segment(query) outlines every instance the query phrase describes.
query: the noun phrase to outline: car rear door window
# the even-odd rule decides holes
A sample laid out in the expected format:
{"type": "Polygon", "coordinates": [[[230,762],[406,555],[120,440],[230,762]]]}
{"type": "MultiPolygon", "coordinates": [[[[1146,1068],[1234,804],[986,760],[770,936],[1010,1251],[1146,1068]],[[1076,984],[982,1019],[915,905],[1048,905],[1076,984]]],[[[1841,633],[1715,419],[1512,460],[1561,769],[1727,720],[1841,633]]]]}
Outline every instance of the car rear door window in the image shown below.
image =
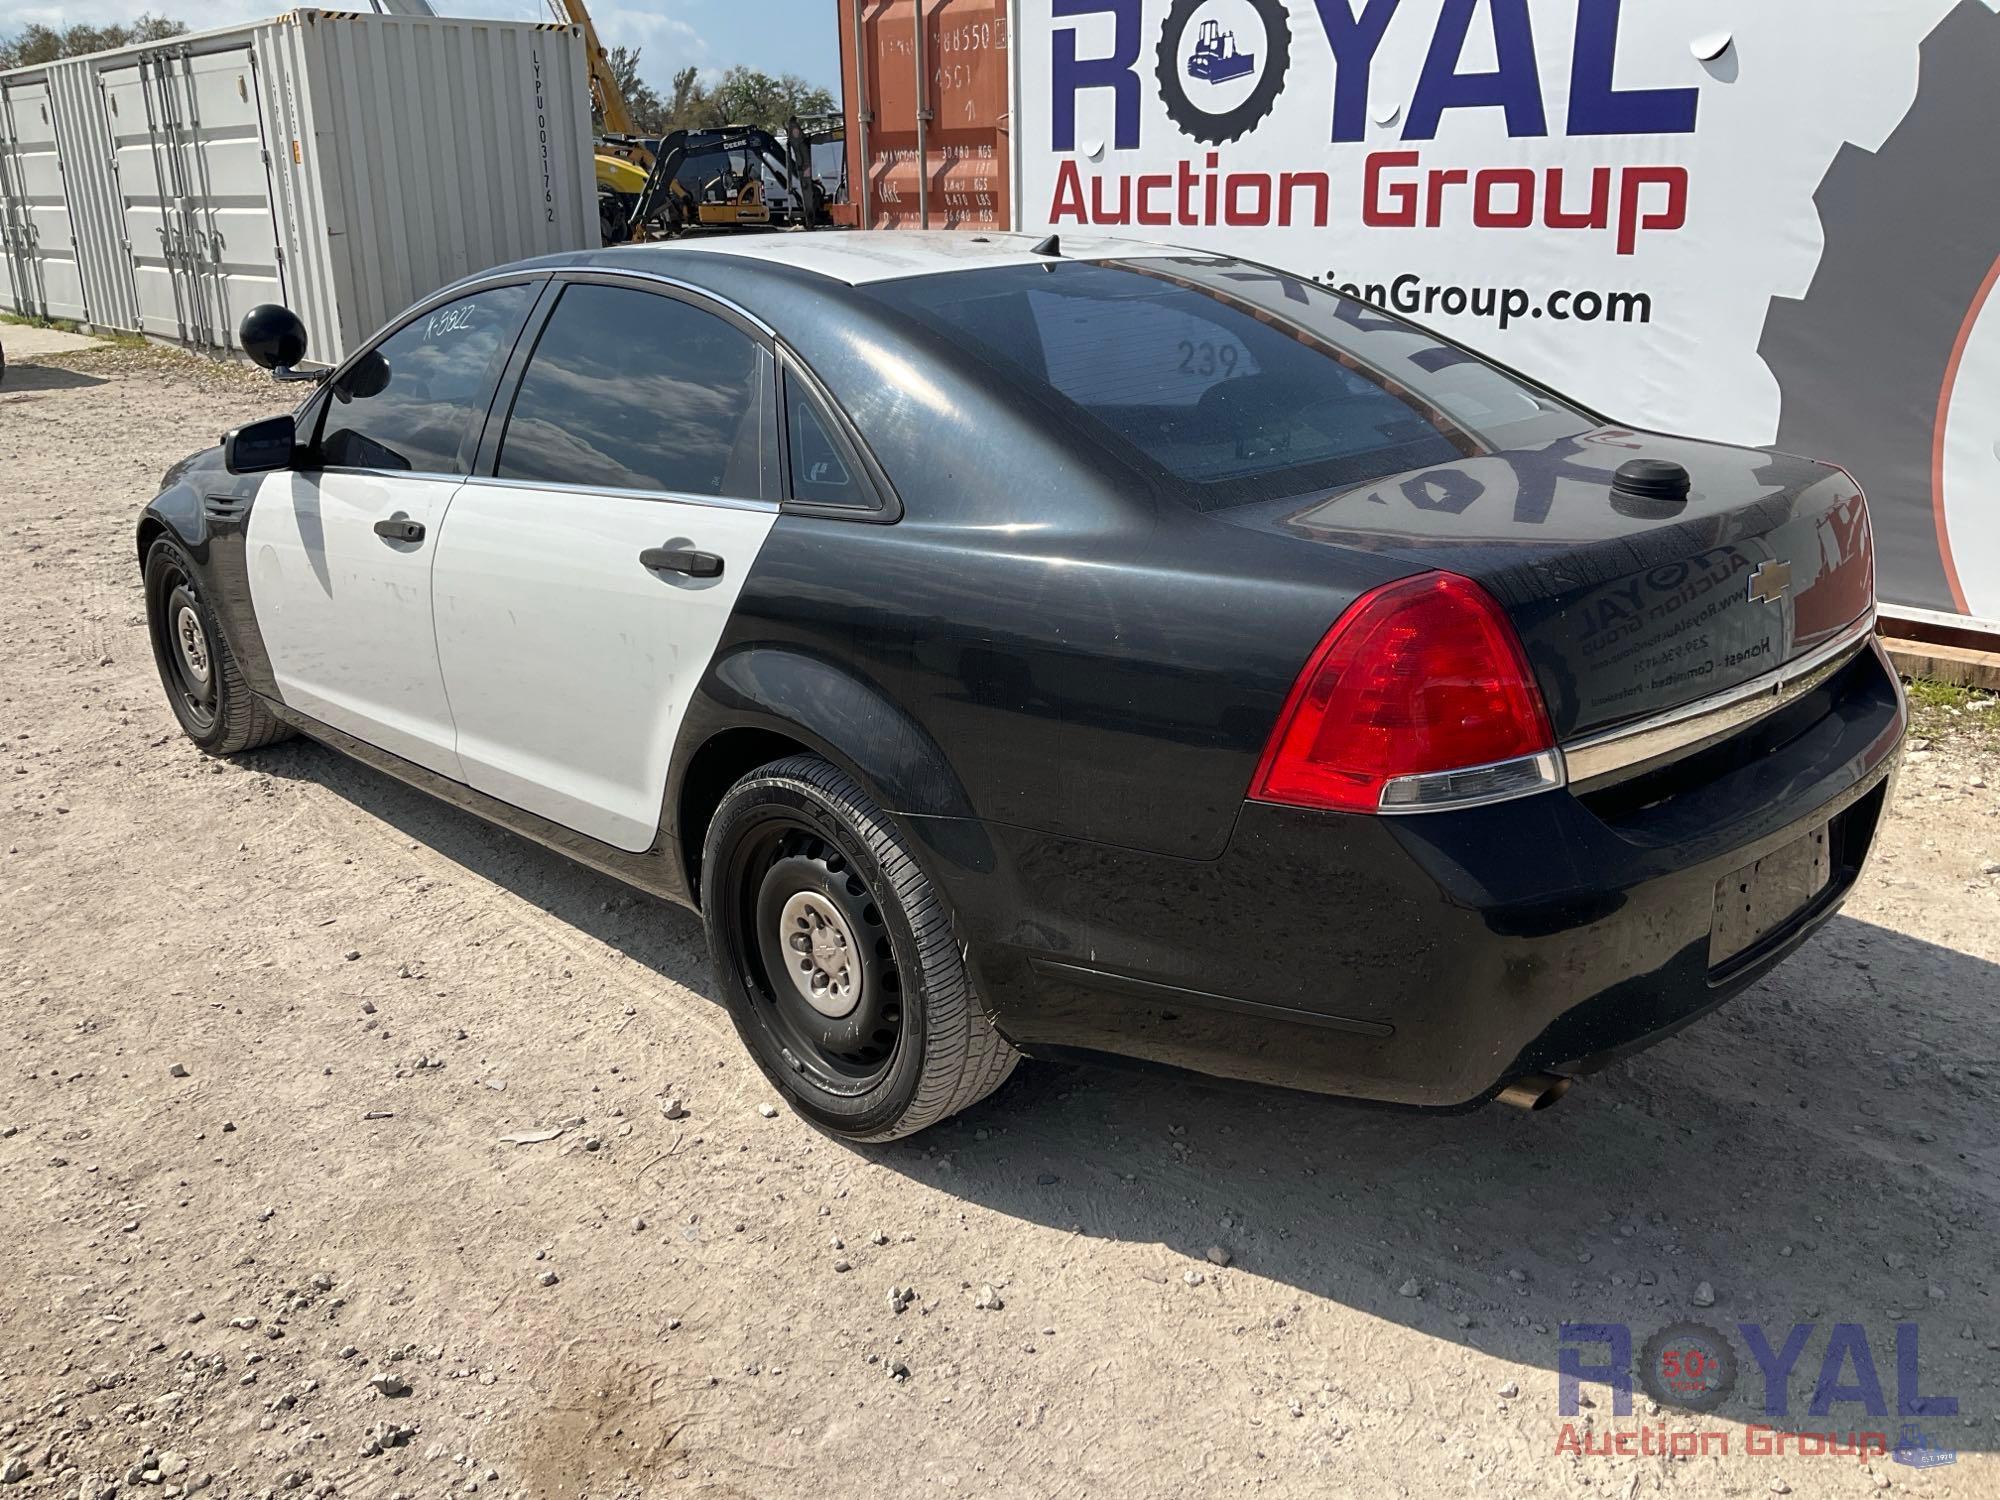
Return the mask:
{"type": "Polygon", "coordinates": [[[784,381],[790,472],[790,499],[804,504],[836,506],[857,509],[875,509],[878,504],[846,443],[835,435],[837,430],[832,418],[807,387],[789,371],[784,381]]]}
{"type": "Polygon", "coordinates": [[[497,475],[504,479],[714,497],[762,498],[765,466],[775,458],[771,357],[755,340],[721,317],[673,297],[622,287],[579,282],[564,289],[528,363],[499,448],[497,475]]]}
{"type": "Polygon", "coordinates": [[[486,411],[497,370],[510,351],[534,294],[532,284],[514,284],[480,291],[420,314],[351,363],[331,383],[320,440],[321,462],[328,467],[450,474],[467,473],[468,441],[486,411]]]}

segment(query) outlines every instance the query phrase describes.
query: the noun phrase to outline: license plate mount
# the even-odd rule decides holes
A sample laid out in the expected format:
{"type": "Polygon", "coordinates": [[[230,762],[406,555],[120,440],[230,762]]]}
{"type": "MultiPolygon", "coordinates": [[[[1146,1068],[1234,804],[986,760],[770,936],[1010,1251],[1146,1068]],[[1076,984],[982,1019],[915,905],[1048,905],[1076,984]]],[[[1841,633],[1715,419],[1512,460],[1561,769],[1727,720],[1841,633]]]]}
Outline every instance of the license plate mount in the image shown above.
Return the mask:
{"type": "Polygon", "coordinates": [[[1739,956],[1792,919],[1824,891],[1832,879],[1830,825],[1821,824],[1803,836],[1738,869],[1715,883],[1708,965],[1712,971],[1739,956]]]}

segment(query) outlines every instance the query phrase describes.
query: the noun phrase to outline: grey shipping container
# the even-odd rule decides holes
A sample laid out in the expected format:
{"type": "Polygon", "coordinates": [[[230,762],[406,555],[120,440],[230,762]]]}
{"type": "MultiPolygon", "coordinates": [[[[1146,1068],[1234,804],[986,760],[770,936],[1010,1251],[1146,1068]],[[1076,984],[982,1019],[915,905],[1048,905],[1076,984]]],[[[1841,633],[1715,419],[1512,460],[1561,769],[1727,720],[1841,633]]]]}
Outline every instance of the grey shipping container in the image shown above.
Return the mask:
{"type": "Polygon", "coordinates": [[[584,41],[571,26],[299,10],[270,20],[0,74],[0,310],[134,331],[217,352],[234,350],[240,316],[257,302],[284,301],[306,321],[313,362],[335,362],[396,311],[456,277],[517,258],[599,244],[584,41]]]}

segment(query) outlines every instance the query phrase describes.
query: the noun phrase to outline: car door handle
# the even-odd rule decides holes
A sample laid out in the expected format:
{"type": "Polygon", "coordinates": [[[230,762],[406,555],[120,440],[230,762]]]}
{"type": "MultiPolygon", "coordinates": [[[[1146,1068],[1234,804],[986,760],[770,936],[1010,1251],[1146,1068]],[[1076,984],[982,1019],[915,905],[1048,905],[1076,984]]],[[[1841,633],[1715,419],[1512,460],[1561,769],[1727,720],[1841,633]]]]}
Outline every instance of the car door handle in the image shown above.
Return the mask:
{"type": "Polygon", "coordinates": [[[711,578],[720,576],[723,571],[723,559],[715,554],[702,551],[653,547],[640,552],[639,559],[647,569],[658,572],[674,572],[697,578],[711,578]]]}
{"type": "Polygon", "coordinates": [[[427,532],[423,523],[406,517],[394,517],[377,521],[373,527],[375,534],[388,540],[413,543],[421,541],[427,532]]]}

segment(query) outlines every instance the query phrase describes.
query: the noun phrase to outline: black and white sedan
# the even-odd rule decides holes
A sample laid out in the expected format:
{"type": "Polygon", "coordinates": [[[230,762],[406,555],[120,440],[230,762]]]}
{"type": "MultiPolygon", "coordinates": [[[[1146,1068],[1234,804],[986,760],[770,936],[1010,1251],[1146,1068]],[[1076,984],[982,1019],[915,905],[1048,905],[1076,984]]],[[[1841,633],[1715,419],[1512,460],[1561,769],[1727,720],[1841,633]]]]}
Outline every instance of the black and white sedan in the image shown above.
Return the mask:
{"type": "MultiPolygon", "coordinates": [[[[908,1134],[982,1098],[1028,1055],[1139,1059],[1238,1078],[1434,1107],[1549,1102],[1575,1075],[1675,1030],[1757,979],[1827,918],[1853,884],[1876,831],[1906,721],[1899,686],[1876,643],[1867,504],[1835,465],[1628,428],[1378,309],[1259,265],[1136,241],[831,232],[577,253],[494,270],[436,293],[318,383],[294,414],[244,427],[172,470],[136,537],[157,661],[174,712],[198,746],[231,755],[299,731],[704,917],[721,997],[762,1070],[821,1128],[863,1140],[908,1134]]],[[[285,374],[307,354],[297,318],[270,307],[246,319],[245,347],[285,374]]]]}

